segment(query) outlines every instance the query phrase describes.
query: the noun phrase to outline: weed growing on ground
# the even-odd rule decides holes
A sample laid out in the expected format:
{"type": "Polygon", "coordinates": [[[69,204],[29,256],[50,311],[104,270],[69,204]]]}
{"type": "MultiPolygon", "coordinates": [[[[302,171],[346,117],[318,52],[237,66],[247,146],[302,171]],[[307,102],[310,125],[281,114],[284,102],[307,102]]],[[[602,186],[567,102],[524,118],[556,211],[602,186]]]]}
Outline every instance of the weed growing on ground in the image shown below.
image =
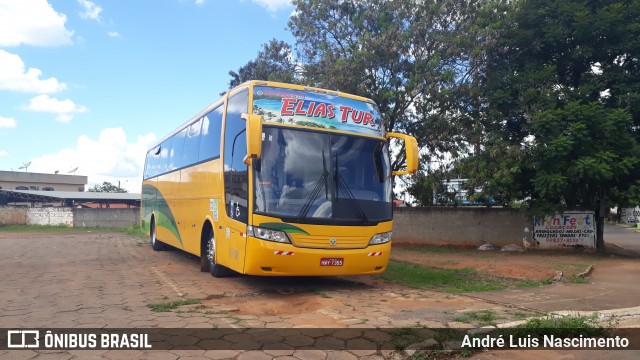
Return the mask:
{"type": "Polygon", "coordinates": [[[516,288],[517,287],[521,288],[536,287],[553,284],[552,283],[552,279],[546,279],[541,281],[535,280],[525,280],[516,284],[516,288]]]}
{"type": "Polygon", "coordinates": [[[202,302],[197,299],[183,299],[179,300],[172,301],[155,304],[147,304],[147,306],[151,311],[158,312],[169,312],[181,306],[186,305],[199,304],[202,302]]]}
{"type": "Polygon", "coordinates": [[[457,316],[452,320],[456,321],[475,325],[476,326],[481,327],[489,325],[495,325],[495,321],[499,318],[496,312],[487,308],[482,310],[478,310],[468,311],[457,316]]]}
{"type": "Polygon", "coordinates": [[[526,334],[535,337],[539,337],[553,335],[559,337],[597,336],[601,336],[606,334],[606,329],[598,324],[598,315],[594,314],[590,316],[571,315],[569,316],[558,316],[548,315],[544,317],[534,318],[516,328],[521,330],[526,334]]]}

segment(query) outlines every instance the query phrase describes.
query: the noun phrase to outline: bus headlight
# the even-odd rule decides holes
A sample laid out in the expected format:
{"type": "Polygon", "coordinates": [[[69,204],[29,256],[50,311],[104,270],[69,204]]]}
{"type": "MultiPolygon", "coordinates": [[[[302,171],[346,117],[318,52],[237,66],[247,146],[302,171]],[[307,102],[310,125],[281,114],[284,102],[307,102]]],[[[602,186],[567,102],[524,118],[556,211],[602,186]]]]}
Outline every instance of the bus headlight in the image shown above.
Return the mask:
{"type": "Polygon", "coordinates": [[[276,242],[281,243],[291,243],[286,233],[282,231],[274,230],[267,229],[255,226],[247,226],[247,233],[251,236],[264,240],[276,242]]]}
{"type": "Polygon", "coordinates": [[[383,233],[380,233],[373,236],[369,242],[369,245],[372,245],[383,244],[391,241],[392,236],[392,232],[387,232],[383,233]]]}

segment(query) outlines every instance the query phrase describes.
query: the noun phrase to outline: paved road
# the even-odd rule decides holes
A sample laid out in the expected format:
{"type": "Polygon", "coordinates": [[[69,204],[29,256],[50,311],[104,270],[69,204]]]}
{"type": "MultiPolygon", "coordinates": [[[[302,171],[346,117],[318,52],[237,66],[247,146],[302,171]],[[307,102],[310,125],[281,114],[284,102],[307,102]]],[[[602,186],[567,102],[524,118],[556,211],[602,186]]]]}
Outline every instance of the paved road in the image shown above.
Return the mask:
{"type": "Polygon", "coordinates": [[[628,226],[615,224],[605,224],[604,231],[604,236],[605,244],[617,246],[629,251],[631,255],[635,255],[640,257],[640,229],[634,228],[628,226]]]}
{"type": "MultiPolygon", "coordinates": [[[[624,261],[617,261],[607,256],[600,259],[594,259],[594,272],[589,276],[590,284],[558,283],[547,286],[523,289],[512,289],[496,292],[479,293],[474,295],[482,299],[493,301],[503,304],[511,304],[544,312],[555,311],[598,311],[625,308],[640,307],[640,286],[636,286],[640,281],[640,259],[632,259],[624,261]]],[[[640,257],[640,233],[621,225],[606,224],[604,235],[608,250],[627,256],[631,255],[640,257]]]]}
{"type": "Polygon", "coordinates": [[[373,277],[337,278],[266,278],[242,276],[216,280],[207,273],[199,273],[199,260],[179,251],[153,252],[146,239],[111,233],[16,234],[0,233],[0,328],[167,328],[228,329],[233,332],[217,339],[197,338],[198,344],[205,344],[203,350],[167,350],[158,355],[157,351],[57,351],[0,351],[0,358],[63,358],[99,356],[110,358],[137,358],[141,357],[175,359],[192,356],[199,358],[271,359],[282,355],[300,359],[354,359],[365,356],[370,359],[403,358],[391,349],[377,351],[368,344],[362,328],[392,328],[472,326],[455,322],[454,318],[466,310],[491,309],[507,322],[518,316],[511,308],[464,296],[411,289],[385,283],[373,277]],[[154,312],[146,305],[157,305],[181,299],[198,299],[200,304],[186,305],[167,312],[154,312]],[[263,348],[254,334],[238,333],[234,329],[268,329],[269,341],[277,341],[277,347],[263,348]],[[324,333],[283,333],[286,329],[319,327],[330,329],[324,333]],[[350,351],[332,351],[342,346],[350,351]]]}
{"type": "MultiPolygon", "coordinates": [[[[640,260],[622,260],[617,269],[623,276],[617,276],[613,267],[609,273],[596,271],[593,285],[565,284],[520,291],[516,297],[509,297],[509,292],[496,293],[495,297],[455,295],[407,288],[382,282],[375,277],[329,278],[267,278],[240,276],[217,280],[199,271],[199,260],[178,251],[152,252],[147,240],[122,234],[99,233],[27,234],[0,233],[0,328],[161,328],[226,329],[233,332],[217,338],[195,337],[200,350],[155,350],[119,351],[109,350],[74,350],[64,351],[0,350],[0,358],[68,359],[101,357],[110,359],[151,358],[174,359],[350,359],[365,358],[373,360],[405,358],[407,354],[388,349],[375,351],[369,344],[373,341],[394,335],[387,332],[364,336],[369,328],[405,329],[419,327],[439,328],[473,326],[455,321],[462,313],[471,310],[491,310],[504,322],[512,321],[523,314],[535,314],[526,308],[547,310],[547,307],[535,308],[540,292],[556,289],[554,301],[547,302],[549,309],[558,310],[572,308],[555,306],[563,303],[586,304],[600,310],[605,300],[605,306],[625,306],[639,301],[638,280],[623,277],[638,275],[640,260]],[[197,299],[201,304],[186,305],[166,312],[153,311],[146,305],[158,305],[181,299],[197,299]],[[298,328],[327,328],[327,333],[313,333],[298,328]],[[267,347],[255,337],[267,334],[271,345],[267,347]],[[608,296],[589,296],[594,292],[612,291],[608,296]],[[237,333],[251,328],[262,333],[237,333]],[[343,346],[350,351],[330,350],[343,346]]],[[[175,337],[178,345],[193,338],[175,337]]],[[[623,352],[632,355],[640,356],[639,352],[623,352]]],[[[445,345],[458,348],[458,342],[445,345]]]]}

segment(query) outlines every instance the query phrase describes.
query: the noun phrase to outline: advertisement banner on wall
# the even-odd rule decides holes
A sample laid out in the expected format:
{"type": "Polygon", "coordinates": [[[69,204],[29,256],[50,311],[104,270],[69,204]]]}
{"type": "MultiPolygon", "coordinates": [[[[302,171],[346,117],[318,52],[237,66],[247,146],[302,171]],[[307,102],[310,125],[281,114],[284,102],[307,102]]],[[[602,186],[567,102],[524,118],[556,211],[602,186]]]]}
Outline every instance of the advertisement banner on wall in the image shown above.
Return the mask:
{"type": "Polygon", "coordinates": [[[542,248],[549,247],[572,246],[579,246],[595,248],[596,231],[594,213],[588,212],[575,211],[557,214],[543,218],[538,217],[534,218],[533,237],[538,246],[542,248]]]}
{"type": "Polygon", "coordinates": [[[621,208],[621,222],[627,224],[635,224],[639,222],[640,222],[640,207],[635,207],[637,208],[621,208]]]}

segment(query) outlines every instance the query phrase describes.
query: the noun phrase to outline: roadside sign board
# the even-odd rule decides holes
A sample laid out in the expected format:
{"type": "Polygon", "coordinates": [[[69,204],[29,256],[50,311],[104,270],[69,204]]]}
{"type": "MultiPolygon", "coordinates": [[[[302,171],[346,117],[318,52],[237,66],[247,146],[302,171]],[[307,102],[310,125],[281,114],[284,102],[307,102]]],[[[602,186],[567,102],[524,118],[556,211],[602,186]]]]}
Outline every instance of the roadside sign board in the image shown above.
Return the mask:
{"type": "Polygon", "coordinates": [[[579,246],[595,248],[596,230],[594,212],[575,211],[556,214],[543,218],[538,217],[534,218],[533,237],[538,247],[542,248],[568,246],[579,246]]]}
{"type": "Polygon", "coordinates": [[[627,224],[635,224],[639,222],[640,222],[640,207],[637,207],[633,208],[621,208],[621,222],[627,224]]]}

